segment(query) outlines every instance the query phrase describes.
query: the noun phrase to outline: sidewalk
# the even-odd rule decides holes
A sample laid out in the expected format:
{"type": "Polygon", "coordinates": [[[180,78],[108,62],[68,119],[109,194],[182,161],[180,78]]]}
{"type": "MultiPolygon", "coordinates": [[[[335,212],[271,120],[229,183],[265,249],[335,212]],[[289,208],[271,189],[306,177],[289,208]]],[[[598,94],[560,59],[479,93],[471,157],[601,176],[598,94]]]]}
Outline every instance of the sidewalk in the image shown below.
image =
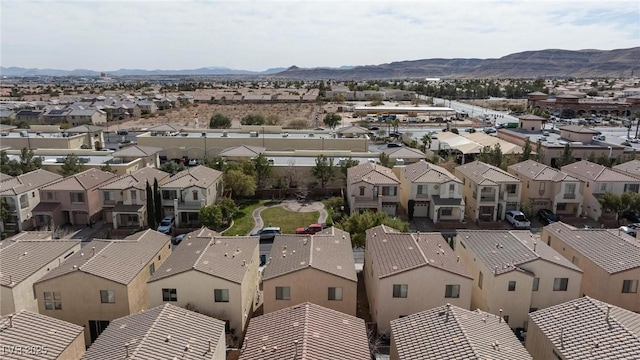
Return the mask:
{"type": "Polygon", "coordinates": [[[101,220],[90,226],[85,225],[79,226],[73,226],[68,229],[66,229],[70,232],[62,237],[68,239],[75,239],[83,241],[90,241],[95,238],[105,238],[107,231],[110,227],[105,221],[101,220]]]}

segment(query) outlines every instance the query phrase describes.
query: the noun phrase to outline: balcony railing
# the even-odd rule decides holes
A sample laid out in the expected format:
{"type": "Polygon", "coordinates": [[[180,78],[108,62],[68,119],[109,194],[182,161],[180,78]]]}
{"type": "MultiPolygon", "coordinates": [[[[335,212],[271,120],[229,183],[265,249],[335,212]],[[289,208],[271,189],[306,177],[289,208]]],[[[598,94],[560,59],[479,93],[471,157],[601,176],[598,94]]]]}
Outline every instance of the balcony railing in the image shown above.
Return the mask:
{"type": "Polygon", "coordinates": [[[354,204],[358,206],[378,206],[379,202],[378,199],[374,199],[371,197],[355,197],[354,200],[354,204]]]}
{"type": "Polygon", "coordinates": [[[182,202],[178,202],[178,209],[199,209],[202,207],[202,203],[199,201],[184,201],[182,202]]]}
{"type": "Polygon", "coordinates": [[[495,202],[496,198],[494,193],[493,195],[481,195],[480,197],[480,201],[483,202],[495,202]]]}
{"type": "Polygon", "coordinates": [[[420,198],[425,199],[423,198],[427,198],[430,196],[427,194],[416,194],[416,198],[420,198]]]}
{"type": "Polygon", "coordinates": [[[576,197],[575,193],[564,193],[563,196],[564,199],[575,199],[576,197]]]}
{"type": "Polygon", "coordinates": [[[116,204],[116,201],[114,200],[104,200],[103,205],[112,206],[116,204]]]}

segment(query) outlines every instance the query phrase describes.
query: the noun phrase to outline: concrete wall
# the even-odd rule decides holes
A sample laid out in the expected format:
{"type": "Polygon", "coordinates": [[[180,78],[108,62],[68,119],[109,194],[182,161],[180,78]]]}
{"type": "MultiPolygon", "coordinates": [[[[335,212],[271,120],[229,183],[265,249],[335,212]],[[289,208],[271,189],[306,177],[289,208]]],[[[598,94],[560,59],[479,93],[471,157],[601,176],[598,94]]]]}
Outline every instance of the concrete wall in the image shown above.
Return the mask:
{"type": "Polygon", "coordinates": [[[552,359],[556,358],[554,354],[555,346],[534,322],[529,321],[529,325],[527,330],[527,334],[525,343],[525,347],[534,360],[539,360],[552,359]]]}
{"type": "Polygon", "coordinates": [[[356,315],[357,290],[357,282],[353,281],[312,268],[306,268],[274,278],[263,281],[264,301],[264,314],[305,302],[309,302],[354,316],[356,315]],[[343,301],[328,301],[328,287],[342,287],[343,295],[343,301]],[[290,287],[290,300],[276,300],[276,287],[286,287],[290,287]]]}
{"type": "Polygon", "coordinates": [[[0,286],[0,316],[4,316],[15,312],[15,306],[13,293],[13,289],[3,285],[4,286],[0,286]]]}
{"type": "Polygon", "coordinates": [[[84,354],[86,350],[85,339],[81,332],[68,347],[60,354],[58,356],[55,360],[80,360],[84,354]]]}
{"type": "Polygon", "coordinates": [[[48,137],[37,137],[31,133],[29,137],[1,137],[2,147],[8,147],[19,150],[23,148],[34,149],[79,149],[85,142],[85,134],[81,134],[73,136],[56,138],[48,137]]]}

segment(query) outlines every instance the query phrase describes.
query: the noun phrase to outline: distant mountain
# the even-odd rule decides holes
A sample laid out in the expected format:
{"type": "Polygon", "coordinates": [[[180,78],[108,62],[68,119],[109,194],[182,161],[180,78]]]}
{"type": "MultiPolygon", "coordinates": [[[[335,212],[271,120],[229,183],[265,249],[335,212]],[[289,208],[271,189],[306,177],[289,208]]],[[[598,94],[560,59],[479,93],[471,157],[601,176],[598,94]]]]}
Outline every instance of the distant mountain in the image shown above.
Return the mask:
{"type": "MultiPolygon", "coordinates": [[[[271,68],[264,71],[257,71],[239,70],[222,67],[206,67],[204,68],[185,70],[165,70],[125,69],[121,69],[114,71],[104,71],[104,73],[110,76],[142,76],[173,75],[177,76],[186,75],[267,75],[281,72],[287,69],[283,67],[277,68],[271,68]]],[[[43,69],[12,67],[0,67],[0,75],[5,76],[16,76],[20,77],[41,76],[55,76],[53,77],[64,76],[95,77],[100,76],[101,72],[97,71],[80,69],[75,70],[43,69]]]]}

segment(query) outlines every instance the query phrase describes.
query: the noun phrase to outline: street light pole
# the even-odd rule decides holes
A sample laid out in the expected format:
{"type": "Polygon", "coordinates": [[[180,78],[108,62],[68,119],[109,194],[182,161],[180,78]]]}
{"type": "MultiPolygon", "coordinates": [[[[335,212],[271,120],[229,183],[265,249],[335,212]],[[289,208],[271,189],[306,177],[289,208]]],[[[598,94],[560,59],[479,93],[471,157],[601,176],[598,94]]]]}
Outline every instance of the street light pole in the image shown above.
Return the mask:
{"type": "Polygon", "coordinates": [[[263,125],[262,130],[262,146],[265,147],[265,129],[263,125]]]}

